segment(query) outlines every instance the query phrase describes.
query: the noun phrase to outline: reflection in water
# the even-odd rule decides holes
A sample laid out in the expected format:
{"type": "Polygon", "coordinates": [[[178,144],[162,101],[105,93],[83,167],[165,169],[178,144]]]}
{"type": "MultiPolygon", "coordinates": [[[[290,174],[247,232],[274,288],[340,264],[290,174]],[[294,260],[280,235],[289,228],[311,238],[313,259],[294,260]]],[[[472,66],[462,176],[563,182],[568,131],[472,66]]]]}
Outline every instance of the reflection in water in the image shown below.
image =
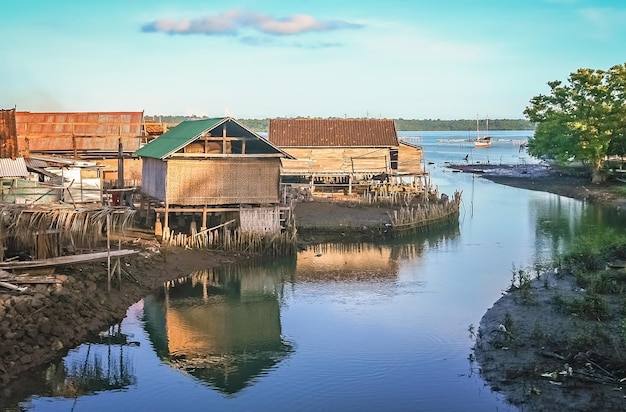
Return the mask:
{"type": "Polygon", "coordinates": [[[92,341],[70,351],[63,360],[51,363],[43,369],[38,369],[23,379],[19,379],[3,391],[0,397],[0,410],[24,410],[24,404],[18,405],[24,399],[34,393],[39,397],[51,397],[76,401],[84,395],[92,395],[102,392],[126,389],[133,385],[137,382],[133,357],[128,353],[139,344],[130,340],[128,335],[122,332],[121,325],[115,325],[92,341]]]}
{"type": "Polygon", "coordinates": [[[327,243],[319,245],[310,246],[297,254],[297,266],[298,280],[345,281],[387,279],[395,278],[398,274],[401,261],[420,260],[426,247],[438,245],[455,238],[459,236],[458,222],[449,224],[389,243],[327,243]]]}
{"type": "Polygon", "coordinates": [[[593,205],[568,198],[556,196],[552,196],[547,199],[531,199],[530,206],[531,217],[530,222],[535,228],[535,261],[554,262],[555,258],[566,251],[573,243],[575,239],[583,235],[587,236],[591,235],[606,236],[607,230],[625,226],[625,216],[620,213],[619,209],[602,207],[601,205],[593,205]],[[544,251],[549,251],[552,256],[542,256],[544,251]]]}
{"type": "Polygon", "coordinates": [[[159,356],[175,368],[185,371],[199,380],[207,383],[224,393],[233,394],[250,385],[256,377],[273,368],[292,351],[292,345],[281,337],[279,298],[282,294],[282,279],[284,271],[289,268],[283,264],[270,267],[249,267],[245,269],[234,267],[211,269],[196,272],[189,276],[166,284],[161,296],[150,296],[145,299],[144,312],[147,330],[159,356]]]}
{"type": "Polygon", "coordinates": [[[125,345],[129,344],[127,336],[122,333],[119,326],[111,328],[108,334],[102,335],[100,340],[105,345],[95,345],[91,343],[86,345],[86,351],[82,360],[80,355],[72,357],[69,365],[61,363],[50,365],[46,372],[46,379],[52,390],[52,396],[75,398],[82,395],[91,394],[100,391],[120,390],[136,383],[132,358],[125,353],[125,345]]]}

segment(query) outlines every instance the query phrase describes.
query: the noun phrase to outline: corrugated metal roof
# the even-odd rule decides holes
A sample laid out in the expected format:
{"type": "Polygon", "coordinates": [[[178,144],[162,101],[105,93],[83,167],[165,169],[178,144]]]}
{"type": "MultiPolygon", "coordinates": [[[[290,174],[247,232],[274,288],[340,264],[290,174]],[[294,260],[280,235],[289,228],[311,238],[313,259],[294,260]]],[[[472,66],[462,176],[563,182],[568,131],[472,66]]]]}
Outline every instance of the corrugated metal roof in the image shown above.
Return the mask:
{"type": "Polygon", "coordinates": [[[214,137],[221,137],[225,132],[227,137],[236,138],[230,141],[233,154],[258,155],[271,154],[291,158],[290,155],[256,133],[242,125],[231,117],[198,120],[187,120],[174,127],[159,137],[153,140],[135,152],[136,156],[164,159],[188,145],[198,138],[202,134],[210,134],[214,137]]]}
{"type": "Polygon", "coordinates": [[[398,139],[393,119],[310,119],[299,118],[295,119],[269,119],[269,140],[278,147],[394,147],[399,145],[398,139]]]}
{"type": "Polygon", "coordinates": [[[177,151],[190,143],[198,137],[202,132],[212,129],[227,120],[227,118],[211,118],[213,119],[193,120],[188,120],[182,122],[165,133],[134,152],[138,156],[162,159],[177,151]]]}
{"type": "Polygon", "coordinates": [[[33,152],[45,152],[73,150],[75,141],[77,150],[94,151],[118,151],[118,139],[122,138],[123,147],[125,151],[134,151],[140,146],[141,136],[144,136],[143,112],[15,112],[17,135],[17,142],[19,150],[23,153],[27,150],[33,152]]]}
{"type": "Polygon", "coordinates": [[[0,158],[0,178],[17,177],[26,177],[29,175],[24,158],[19,157],[15,159],[5,158],[0,158]]]}
{"type": "Polygon", "coordinates": [[[141,136],[143,132],[143,112],[24,112],[17,111],[15,115],[18,136],[36,137],[81,136],[88,136],[92,137],[101,136],[141,136]]]}

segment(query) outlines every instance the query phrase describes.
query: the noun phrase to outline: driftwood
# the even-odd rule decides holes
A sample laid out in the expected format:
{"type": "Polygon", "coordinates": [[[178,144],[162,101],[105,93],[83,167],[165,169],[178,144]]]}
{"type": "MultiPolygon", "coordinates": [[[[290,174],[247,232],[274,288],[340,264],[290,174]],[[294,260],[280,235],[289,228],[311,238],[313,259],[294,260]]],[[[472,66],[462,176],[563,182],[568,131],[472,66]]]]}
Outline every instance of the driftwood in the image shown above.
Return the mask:
{"type": "Polygon", "coordinates": [[[26,288],[28,287],[20,287],[7,282],[0,281],[0,287],[3,287],[12,290],[22,292],[28,289],[26,288]]]}
{"type": "Polygon", "coordinates": [[[138,251],[126,249],[116,250],[84,254],[76,255],[71,255],[47,259],[26,261],[0,262],[0,269],[8,270],[13,269],[18,269],[40,267],[45,267],[87,262],[91,261],[108,259],[108,258],[128,256],[139,253],[138,251]]]}

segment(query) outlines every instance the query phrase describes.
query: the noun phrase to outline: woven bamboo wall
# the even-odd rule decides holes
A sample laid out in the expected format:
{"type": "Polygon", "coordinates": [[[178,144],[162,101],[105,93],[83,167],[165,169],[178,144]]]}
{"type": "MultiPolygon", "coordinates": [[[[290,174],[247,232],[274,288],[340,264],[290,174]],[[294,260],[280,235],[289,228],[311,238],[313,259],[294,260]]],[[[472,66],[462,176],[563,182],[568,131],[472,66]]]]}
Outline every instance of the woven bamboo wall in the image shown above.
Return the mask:
{"type": "MultiPolygon", "coordinates": [[[[124,160],[124,180],[128,182],[133,181],[141,182],[142,174],[142,159],[132,158],[124,160]]],[[[103,176],[104,180],[117,180],[118,176],[118,159],[102,159],[97,162],[107,167],[103,171],[103,176]]]]}
{"type": "Polygon", "coordinates": [[[322,173],[354,173],[376,174],[388,171],[389,159],[389,148],[329,148],[282,148],[297,159],[294,161],[285,159],[283,162],[283,174],[322,173]]]}
{"type": "Polygon", "coordinates": [[[273,233],[280,233],[281,229],[281,224],[280,220],[281,216],[279,208],[248,208],[246,209],[241,209],[239,214],[240,220],[240,230],[246,233],[256,233],[260,234],[273,233]]]}
{"type": "Polygon", "coordinates": [[[399,146],[398,159],[398,172],[405,173],[411,173],[418,174],[424,171],[422,162],[423,158],[423,149],[419,148],[415,148],[407,145],[402,144],[399,146]]]}
{"type": "Polygon", "coordinates": [[[166,201],[166,194],[165,185],[167,173],[167,162],[158,159],[148,158],[147,157],[142,159],[142,191],[149,196],[162,201],[166,201]]]}
{"type": "Polygon", "coordinates": [[[170,159],[167,163],[167,176],[166,191],[168,203],[174,205],[212,205],[274,203],[279,203],[279,193],[280,163],[279,158],[214,158],[212,159],[170,159]]]}

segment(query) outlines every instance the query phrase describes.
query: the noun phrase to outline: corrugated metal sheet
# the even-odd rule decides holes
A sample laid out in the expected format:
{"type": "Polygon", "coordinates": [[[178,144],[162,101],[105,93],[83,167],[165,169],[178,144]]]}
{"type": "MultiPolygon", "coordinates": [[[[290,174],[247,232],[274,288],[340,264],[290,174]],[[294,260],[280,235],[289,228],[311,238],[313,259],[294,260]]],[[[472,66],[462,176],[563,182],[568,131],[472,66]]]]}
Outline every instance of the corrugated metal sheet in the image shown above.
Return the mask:
{"type": "Polygon", "coordinates": [[[14,159],[6,158],[0,158],[0,178],[21,177],[26,177],[29,175],[24,158],[18,158],[14,159]]]}
{"type": "Polygon", "coordinates": [[[19,152],[32,151],[37,152],[74,150],[74,141],[77,150],[100,151],[118,151],[118,139],[123,138],[124,151],[134,151],[140,146],[141,136],[145,135],[143,123],[143,112],[54,112],[45,113],[23,112],[16,112],[15,115],[19,152]]]}
{"type": "Polygon", "coordinates": [[[215,119],[191,120],[185,121],[172,128],[167,132],[147,144],[135,152],[136,156],[164,159],[183,148],[192,149],[191,144],[202,134],[209,134],[214,137],[221,137],[223,133],[222,125],[226,130],[227,137],[235,139],[228,141],[228,145],[233,150],[229,153],[238,154],[244,153],[248,155],[267,154],[272,154],[285,156],[289,155],[259,135],[241,125],[234,118],[213,118],[215,119]],[[245,142],[245,149],[242,147],[245,142]]]}
{"type": "Polygon", "coordinates": [[[18,156],[18,151],[16,127],[15,116],[15,109],[11,109],[7,110],[0,110],[0,158],[14,158],[18,156]]]}
{"type": "Polygon", "coordinates": [[[399,143],[393,119],[269,119],[269,140],[278,147],[397,147],[399,143]]]}
{"type": "Polygon", "coordinates": [[[21,112],[17,111],[16,117],[17,132],[18,136],[84,136],[94,137],[99,136],[141,136],[143,132],[143,112],[69,112],[47,113],[21,112]]]}
{"type": "MultiPolygon", "coordinates": [[[[113,135],[113,137],[30,137],[18,137],[18,146],[23,154],[27,151],[39,153],[46,152],[72,152],[75,144],[77,152],[118,152],[119,140],[121,139],[113,135]]],[[[131,152],[136,150],[140,147],[141,139],[137,137],[123,137],[121,140],[124,152],[131,152]]]]}
{"type": "Polygon", "coordinates": [[[212,118],[214,119],[192,120],[183,121],[159,137],[153,140],[135,152],[137,156],[162,159],[177,151],[190,143],[194,140],[202,133],[212,129],[226,120],[226,118],[212,118]]]}

